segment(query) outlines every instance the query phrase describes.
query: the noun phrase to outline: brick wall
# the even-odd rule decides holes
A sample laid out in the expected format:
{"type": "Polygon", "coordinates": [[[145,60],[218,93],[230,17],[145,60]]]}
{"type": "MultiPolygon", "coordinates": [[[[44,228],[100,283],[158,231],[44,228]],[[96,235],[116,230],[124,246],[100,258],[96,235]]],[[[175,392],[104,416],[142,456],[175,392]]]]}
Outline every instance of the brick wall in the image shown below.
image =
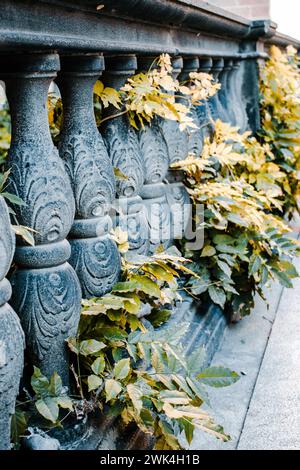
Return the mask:
{"type": "Polygon", "coordinates": [[[211,4],[215,5],[228,10],[238,15],[243,16],[247,18],[254,19],[266,19],[270,18],[270,6],[271,0],[206,0],[211,4]]]}

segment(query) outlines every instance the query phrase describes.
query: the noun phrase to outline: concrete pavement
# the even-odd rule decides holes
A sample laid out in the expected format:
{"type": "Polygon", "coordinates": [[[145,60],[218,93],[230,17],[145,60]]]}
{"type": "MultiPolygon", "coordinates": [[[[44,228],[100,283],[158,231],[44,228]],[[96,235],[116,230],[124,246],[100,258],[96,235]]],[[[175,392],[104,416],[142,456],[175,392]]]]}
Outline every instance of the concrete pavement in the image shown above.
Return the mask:
{"type": "MultiPolygon", "coordinates": [[[[190,449],[215,449],[219,450],[234,449],[300,449],[300,280],[295,280],[293,289],[283,289],[278,285],[274,285],[267,295],[270,306],[269,310],[262,300],[258,299],[253,314],[241,322],[228,328],[223,343],[213,359],[213,365],[223,365],[241,373],[241,379],[235,385],[222,389],[209,389],[212,407],[211,412],[219,423],[223,425],[227,433],[231,435],[232,441],[223,443],[199,431],[196,432],[190,449]]],[[[300,258],[295,263],[300,272],[300,258]]]]}

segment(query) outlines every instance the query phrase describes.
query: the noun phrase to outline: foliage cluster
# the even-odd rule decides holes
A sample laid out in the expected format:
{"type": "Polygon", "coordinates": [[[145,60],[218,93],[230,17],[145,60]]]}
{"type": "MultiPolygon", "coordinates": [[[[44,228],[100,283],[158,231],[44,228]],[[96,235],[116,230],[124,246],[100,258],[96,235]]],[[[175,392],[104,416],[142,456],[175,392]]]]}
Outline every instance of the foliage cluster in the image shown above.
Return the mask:
{"type": "MultiPolygon", "coordinates": [[[[155,330],[169,319],[175,303],[179,298],[177,281],[180,271],[192,273],[185,265],[186,261],[174,248],[166,252],[160,251],[151,257],[124,255],[122,277],[110,293],[100,298],[83,300],[82,314],[77,337],[69,338],[68,345],[74,356],[72,369],[77,387],[77,399],[70,400],[56,373],[49,380],[35,368],[31,383],[35,395],[29,400],[44,419],[53,426],[62,425],[59,416],[59,408],[75,411],[78,407],[93,410],[99,409],[110,416],[121,417],[126,425],[134,421],[143,432],[155,437],[155,448],[159,450],[180,449],[184,446],[183,432],[187,443],[191,443],[195,429],[199,429],[225,441],[229,439],[222,427],[217,425],[203,405],[210,403],[206,387],[226,387],[238,380],[238,374],[222,367],[205,367],[205,352],[203,348],[196,350],[186,358],[180,341],[186,332],[188,324],[168,325],[155,330]]],[[[24,425],[25,414],[21,402],[17,413],[18,422],[24,425]]],[[[124,233],[118,231],[115,236],[124,243],[124,233]]]]}
{"type": "Polygon", "coordinates": [[[159,58],[155,59],[149,70],[144,73],[139,73],[129,78],[123,87],[118,91],[104,86],[102,82],[98,81],[94,90],[104,108],[112,105],[118,109],[122,109],[121,114],[127,114],[130,124],[135,128],[144,127],[146,123],[150,124],[154,117],[158,117],[179,122],[181,132],[187,128],[197,128],[190,113],[192,106],[199,105],[206,99],[214,95],[220,87],[220,84],[216,83],[211,75],[204,73],[191,73],[187,82],[180,83],[172,74],[172,68],[170,56],[167,54],[162,54],[159,58]],[[181,99],[177,100],[179,95],[181,99]]]}
{"type": "Polygon", "coordinates": [[[4,162],[8,152],[10,146],[11,138],[11,127],[10,116],[8,108],[6,104],[3,105],[2,106],[0,102],[0,174],[1,172],[1,168],[4,162]]]}
{"type": "Polygon", "coordinates": [[[204,248],[199,252],[187,253],[193,257],[192,269],[198,274],[200,279],[191,278],[188,284],[194,295],[208,295],[213,302],[224,308],[231,308],[237,318],[251,313],[256,292],[263,296],[263,289],[271,279],[276,279],[285,287],[292,287],[291,279],[296,278],[298,274],[291,261],[294,256],[300,254],[299,244],[290,236],[290,229],[282,219],[273,213],[282,211],[282,190],[280,184],[285,175],[274,161],[268,145],[262,145],[248,133],[240,134],[237,129],[218,120],[214,124],[215,131],[213,137],[205,139],[201,158],[191,155],[186,160],[174,163],[171,168],[184,170],[186,186],[194,204],[204,204],[204,248]]]}
{"type": "MultiPolygon", "coordinates": [[[[205,385],[217,387],[229,385],[239,379],[236,373],[221,367],[206,368],[204,351],[198,350],[185,358],[181,344],[187,325],[173,326],[168,321],[176,302],[180,300],[178,278],[180,271],[188,279],[185,288],[194,296],[208,297],[223,308],[231,308],[239,317],[250,313],[256,292],[263,296],[263,288],[272,279],[277,279],[286,287],[292,287],[291,280],[298,275],[291,261],[292,257],[300,253],[297,243],[291,238],[288,227],[283,221],[284,214],[290,216],[297,205],[298,184],[299,120],[299,75],[296,56],[290,48],[285,56],[274,48],[270,61],[262,71],[262,131],[256,138],[218,120],[213,123],[215,133],[205,140],[201,155],[189,155],[186,160],[172,164],[173,169],[184,171],[185,183],[193,203],[204,205],[205,244],[199,252],[184,252],[184,258],[176,251],[157,251],[152,257],[129,256],[127,236],[118,228],[113,235],[124,255],[122,277],[110,293],[101,298],[84,300],[78,335],[67,342],[73,354],[72,369],[80,400],[71,400],[56,373],[48,380],[36,368],[31,383],[34,394],[29,400],[46,420],[54,425],[60,424],[59,409],[75,410],[84,400],[90,409],[98,409],[123,419],[126,423],[135,422],[144,432],[156,436],[156,449],[179,449],[183,446],[182,433],[190,444],[195,429],[199,428],[224,440],[228,439],[222,428],[215,424],[203,405],[209,403],[205,385]]],[[[193,72],[186,83],[180,83],[173,77],[170,56],[164,55],[154,61],[149,71],[132,76],[120,90],[109,88],[99,81],[95,87],[95,109],[99,125],[103,120],[103,108],[117,108],[117,114],[108,117],[127,115],[132,126],[136,128],[150,124],[155,117],[177,121],[181,131],[196,126],[192,119],[191,108],[201,104],[215,94],[219,87],[210,75],[193,72]]],[[[59,138],[62,116],[62,102],[54,95],[49,97],[49,120],[54,141],[59,138]]],[[[1,178],[4,189],[7,174],[1,178]]]]}
{"type": "Polygon", "coordinates": [[[299,56],[296,49],[289,45],[285,53],[273,45],[270,52],[270,59],[261,66],[260,88],[261,92],[261,110],[262,128],[260,134],[261,141],[269,144],[271,150],[274,156],[273,160],[279,167],[285,177],[281,179],[280,184],[283,194],[283,211],[289,218],[293,217],[295,211],[299,212],[300,176],[300,88],[299,56]]]}
{"type": "Polygon", "coordinates": [[[177,280],[180,271],[191,273],[185,266],[186,260],[174,251],[158,252],[151,257],[126,255],[123,258],[123,270],[122,279],[114,287],[112,292],[99,299],[84,301],[81,321],[77,338],[70,338],[69,347],[80,359],[80,374],[76,379],[77,383],[81,383],[80,388],[92,393],[93,399],[101,409],[105,410],[104,403],[109,404],[109,414],[120,416],[126,424],[134,421],[142,431],[155,436],[156,440],[155,449],[180,449],[182,444],[179,438],[183,430],[188,444],[192,440],[194,429],[198,428],[224,440],[228,439],[222,428],[214,423],[208,412],[202,409],[202,405],[209,400],[205,385],[220,387],[229,385],[238,379],[238,374],[222,367],[205,368],[205,354],[203,349],[195,351],[187,359],[184,355],[180,340],[186,332],[187,324],[168,326],[159,330],[154,329],[169,320],[175,301],[179,298],[177,280]],[[139,317],[147,313],[146,320],[139,317]]]}

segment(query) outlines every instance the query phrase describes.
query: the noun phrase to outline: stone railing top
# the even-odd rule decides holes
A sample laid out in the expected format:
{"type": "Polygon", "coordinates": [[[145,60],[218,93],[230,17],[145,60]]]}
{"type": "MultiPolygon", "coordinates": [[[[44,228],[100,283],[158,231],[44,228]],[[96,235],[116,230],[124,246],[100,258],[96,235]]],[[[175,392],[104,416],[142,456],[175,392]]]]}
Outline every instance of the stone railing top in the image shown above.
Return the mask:
{"type": "Polygon", "coordinates": [[[251,22],[245,18],[233,14],[227,11],[201,0],[102,0],[100,3],[93,0],[80,0],[76,2],[73,0],[40,0],[45,3],[50,3],[63,6],[67,5],[72,8],[84,10],[94,13],[101,17],[104,15],[109,15],[114,17],[133,18],[166,26],[175,26],[196,31],[214,32],[214,34],[227,34],[234,37],[242,37],[247,36],[251,27],[251,22]],[[96,9],[99,3],[104,6],[100,10],[96,9]]]}
{"type": "Polygon", "coordinates": [[[294,38],[288,35],[278,32],[276,32],[276,34],[270,38],[265,39],[265,43],[267,46],[271,45],[275,45],[281,48],[284,48],[290,45],[294,46],[296,49],[300,50],[300,40],[294,38]]]}

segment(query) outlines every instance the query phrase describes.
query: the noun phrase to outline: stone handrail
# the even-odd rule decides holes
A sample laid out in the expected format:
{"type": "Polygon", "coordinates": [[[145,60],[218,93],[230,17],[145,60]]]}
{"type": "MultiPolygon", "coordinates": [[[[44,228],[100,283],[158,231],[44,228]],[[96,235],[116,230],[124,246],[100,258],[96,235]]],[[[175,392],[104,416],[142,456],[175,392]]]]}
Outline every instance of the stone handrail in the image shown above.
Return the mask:
{"type": "Polygon", "coordinates": [[[186,224],[188,216],[183,210],[188,197],[181,182],[168,172],[170,162],[185,158],[189,151],[200,153],[206,132],[200,125],[212,118],[220,118],[242,128],[256,130],[259,124],[257,59],[264,54],[260,44],[274,36],[277,27],[271,22],[251,22],[200,1],[192,0],[102,0],[103,9],[97,10],[93,0],[2,0],[0,12],[0,79],[4,82],[12,119],[12,141],[7,164],[11,170],[9,190],[24,200],[25,205],[17,208],[18,222],[34,229],[35,247],[29,247],[19,239],[14,256],[15,265],[10,278],[12,289],[11,307],[7,304],[11,295],[10,283],[5,279],[10,267],[15,247],[4,200],[0,198],[0,448],[9,448],[9,422],[13,409],[23,365],[23,336],[18,320],[19,316],[24,331],[28,360],[49,377],[56,370],[68,386],[69,370],[65,339],[75,334],[79,319],[81,298],[100,296],[109,291],[118,278],[120,271],[120,257],[115,243],[110,236],[110,229],[117,224],[128,229],[131,250],[144,254],[151,253],[160,242],[168,246],[186,224]],[[205,105],[192,110],[200,129],[193,133],[181,132],[174,121],[157,120],[143,131],[135,132],[124,116],[107,121],[98,130],[93,110],[93,85],[100,76],[105,84],[118,88],[136,71],[146,70],[154,57],[164,52],[171,53],[175,76],[185,77],[191,70],[212,73],[222,84],[222,91],[205,105]],[[64,122],[58,148],[53,144],[49,129],[46,103],[49,86],[54,79],[61,92],[64,109],[64,122]],[[115,181],[113,167],[117,167],[129,177],[125,180],[115,181]],[[117,202],[123,213],[111,216],[111,206],[117,202]],[[150,209],[154,207],[154,218],[149,218],[150,209]]]}

